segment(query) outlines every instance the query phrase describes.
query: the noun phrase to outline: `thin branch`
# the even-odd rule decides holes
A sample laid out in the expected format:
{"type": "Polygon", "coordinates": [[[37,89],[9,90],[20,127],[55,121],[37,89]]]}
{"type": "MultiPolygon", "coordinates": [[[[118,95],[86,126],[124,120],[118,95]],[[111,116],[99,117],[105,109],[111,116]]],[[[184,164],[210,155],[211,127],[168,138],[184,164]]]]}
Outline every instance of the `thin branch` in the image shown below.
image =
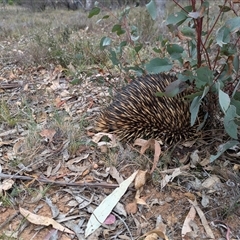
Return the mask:
{"type": "Polygon", "coordinates": [[[28,180],[32,181],[35,180],[40,182],[49,184],[54,185],[67,186],[88,187],[95,188],[100,187],[113,189],[111,188],[116,188],[120,185],[116,184],[110,184],[103,182],[90,183],[84,182],[75,183],[71,183],[60,181],[56,181],[50,180],[46,178],[40,177],[35,178],[27,176],[14,175],[10,175],[2,173],[0,173],[0,179],[13,179],[28,180]]]}

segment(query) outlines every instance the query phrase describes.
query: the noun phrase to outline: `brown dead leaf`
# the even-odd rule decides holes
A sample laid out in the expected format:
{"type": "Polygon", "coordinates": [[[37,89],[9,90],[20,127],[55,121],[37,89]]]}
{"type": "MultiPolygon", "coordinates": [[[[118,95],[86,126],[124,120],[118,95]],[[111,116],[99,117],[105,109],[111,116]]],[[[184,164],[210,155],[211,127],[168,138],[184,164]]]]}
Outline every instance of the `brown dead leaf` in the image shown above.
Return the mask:
{"type": "Polygon", "coordinates": [[[101,153],[107,153],[108,151],[108,149],[106,145],[102,145],[101,147],[100,145],[100,149],[101,153]]]}
{"type": "Polygon", "coordinates": [[[233,169],[233,171],[239,171],[240,169],[240,165],[238,164],[234,164],[233,169]]]}
{"type": "MultiPolygon", "coordinates": [[[[109,173],[117,182],[119,184],[124,181],[123,177],[122,177],[116,168],[116,167],[111,166],[109,172],[109,173]]],[[[138,175],[140,173],[138,172],[137,176],[136,176],[135,181],[136,183],[136,179],[138,175]]]]}
{"type": "Polygon", "coordinates": [[[9,74],[8,78],[11,80],[16,79],[16,75],[11,71],[9,74]]]}
{"type": "Polygon", "coordinates": [[[158,238],[158,234],[154,233],[150,233],[152,234],[147,235],[145,239],[146,240],[157,240],[158,238]]]}
{"type": "Polygon", "coordinates": [[[55,90],[60,89],[60,87],[59,78],[56,79],[51,81],[52,85],[51,84],[50,89],[54,91],[55,90]]]}
{"type": "Polygon", "coordinates": [[[11,179],[4,179],[2,183],[0,185],[0,195],[2,195],[2,190],[6,191],[12,188],[12,186],[14,183],[15,182],[11,179]]]}
{"type": "Polygon", "coordinates": [[[210,239],[215,239],[215,238],[211,229],[210,228],[206,218],[203,212],[198,205],[197,201],[195,199],[194,201],[188,200],[193,206],[197,212],[201,220],[201,222],[207,234],[210,239]]]}
{"type": "Polygon", "coordinates": [[[21,138],[14,144],[13,149],[13,151],[15,155],[16,155],[21,152],[22,152],[22,148],[24,144],[24,139],[21,139],[21,138]]]}
{"type": "Polygon", "coordinates": [[[173,179],[177,176],[182,174],[182,172],[180,168],[175,168],[171,175],[166,174],[161,181],[161,189],[163,189],[168,183],[169,182],[173,181],[173,179]]]}
{"type": "Polygon", "coordinates": [[[212,193],[216,191],[218,191],[222,188],[222,184],[220,178],[218,176],[214,175],[213,175],[209,177],[202,183],[202,187],[208,190],[208,193],[212,193]]]}
{"type": "Polygon", "coordinates": [[[196,215],[196,211],[194,207],[192,206],[189,211],[184,221],[181,233],[182,234],[182,238],[184,239],[186,234],[187,234],[187,233],[192,231],[192,229],[190,225],[190,222],[194,220],[196,215]]]}
{"type": "Polygon", "coordinates": [[[29,84],[25,84],[23,88],[24,91],[28,91],[29,89],[29,84]]]}
{"type": "Polygon", "coordinates": [[[210,158],[204,158],[203,160],[199,162],[200,165],[204,167],[210,164],[210,158]]]}
{"type": "Polygon", "coordinates": [[[142,198],[141,198],[140,194],[141,196],[141,190],[137,190],[135,197],[135,202],[140,205],[147,205],[146,201],[142,198]]]}
{"type": "Polygon", "coordinates": [[[154,173],[153,172],[157,166],[157,162],[158,163],[161,152],[161,147],[159,142],[155,140],[154,143],[154,148],[155,150],[154,155],[154,159],[152,168],[150,172],[150,173],[154,173]]]}
{"type": "Polygon", "coordinates": [[[19,206],[19,210],[22,215],[30,222],[34,224],[39,225],[47,226],[52,225],[53,228],[58,230],[64,232],[71,234],[75,234],[75,233],[67,228],[64,227],[60,224],[51,218],[34,214],[27,210],[20,207],[19,206]]]}
{"type": "Polygon", "coordinates": [[[153,150],[154,148],[154,139],[145,140],[143,139],[137,138],[139,139],[136,139],[133,145],[135,146],[136,145],[141,147],[140,152],[140,154],[144,154],[145,153],[147,149],[149,149],[153,150]]]}
{"type": "Polygon", "coordinates": [[[61,65],[57,65],[54,70],[52,74],[54,76],[58,75],[60,72],[61,74],[64,69],[61,65]]]}
{"type": "Polygon", "coordinates": [[[51,143],[56,132],[54,129],[43,129],[39,134],[41,135],[39,136],[46,137],[48,140],[49,138],[49,140],[51,143]]]}
{"type": "Polygon", "coordinates": [[[43,113],[38,114],[36,120],[37,123],[41,123],[46,122],[47,118],[48,118],[48,114],[45,112],[41,112],[43,113]]]}
{"type": "Polygon", "coordinates": [[[163,239],[168,240],[168,238],[165,234],[165,233],[160,230],[157,228],[153,230],[146,233],[141,237],[140,238],[144,237],[146,236],[145,240],[157,240],[158,238],[159,237],[163,239]]]}
{"type": "Polygon", "coordinates": [[[55,106],[58,108],[59,108],[67,101],[62,101],[60,97],[58,97],[53,101],[55,102],[55,106]]]}
{"type": "Polygon", "coordinates": [[[159,159],[161,152],[161,147],[160,142],[154,139],[150,139],[146,141],[147,140],[140,139],[136,139],[133,145],[136,145],[141,146],[140,154],[144,154],[147,149],[151,149],[154,150],[154,156],[153,165],[151,170],[150,173],[152,173],[155,169],[159,160],[159,159]]]}
{"type": "Polygon", "coordinates": [[[117,145],[116,136],[113,134],[101,132],[100,132],[96,134],[92,137],[92,141],[96,143],[97,143],[98,147],[107,146],[111,148],[112,147],[116,147],[117,145]],[[111,141],[110,142],[100,141],[103,136],[107,136],[111,141]]]}
{"type": "Polygon", "coordinates": [[[130,214],[135,214],[137,211],[137,204],[134,200],[134,202],[128,203],[125,207],[126,212],[129,214],[132,213],[130,214]]]}
{"type": "Polygon", "coordinates": [[[234,65],[233,67],[233,62],[234,56],[232,55],[231,57],[230,55],[227,62],[228,66],[228,75],[231,75],[233,71],[234,65]]]}
{"type": "Polygon", "coordinates": [[[193,200],[197,199],[196,198],[196,197],[193,193],[187,192],[183,194],[185,195],[183,196],[185,196],[190,199],[193,200]]]}
{"type": "Polygon", "coordinates": [[[196,140],[191,140],[193,141],[187,141],[181,144],[185,147],[188,147],[189,148],[193,146],[195,144],[196,140]]]}
{"type": "Polygon", "coordinates": [[[147,170],[144,171],[140,170],[139,171],[135,179],[135,189],[137,190],[141,188],[145,185],[148,175],[147,174],[147,170]]]}
{"type": "Polygon", "coordinates": [[[4,145],[11,145],[13,141],[3,141],[5,142],[1,141],[0,142],[0,147],[4,145]]]}

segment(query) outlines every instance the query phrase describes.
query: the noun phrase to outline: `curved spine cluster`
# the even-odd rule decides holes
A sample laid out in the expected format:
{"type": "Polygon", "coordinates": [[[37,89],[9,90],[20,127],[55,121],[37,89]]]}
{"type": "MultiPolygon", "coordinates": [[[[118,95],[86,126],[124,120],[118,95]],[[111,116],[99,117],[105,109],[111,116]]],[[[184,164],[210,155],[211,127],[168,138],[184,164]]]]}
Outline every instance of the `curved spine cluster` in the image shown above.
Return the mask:
{"type": "Polygon", "coordinates": [[[176,77],[161,73],[162,74],[149,75],[137,78],[119,92],[115,97],[112,103],[102,111],[97,121],[96,130],[100,132],[107,132],[116,134],[121,141],[132,141],[138,138],[150,139],[151,138],[158,139],[168,143],[176,142],[182,140],[183,140],[196,133],[196,127],[197,123],[191,128],[190,122],[189,101],[183,99],[190,92],[186,90],[174,97],[170,98],[165,96],[161,97],[156,97],[156,92],[164,92],[166,87],[172,82],[176,80],[176,77]]]}

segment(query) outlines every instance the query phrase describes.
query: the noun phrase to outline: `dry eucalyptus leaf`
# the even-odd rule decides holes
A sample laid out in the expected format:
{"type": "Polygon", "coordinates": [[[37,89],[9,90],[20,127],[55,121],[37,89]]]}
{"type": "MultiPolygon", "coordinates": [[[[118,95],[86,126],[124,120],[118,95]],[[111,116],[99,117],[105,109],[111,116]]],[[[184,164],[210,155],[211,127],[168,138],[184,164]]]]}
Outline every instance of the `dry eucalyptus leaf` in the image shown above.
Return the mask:
{"type": "Polygon", "coordinates": [[[147,170],[144,171],[140,170],[139,169],[137,176],[136,175],[134,186],[135,184],[135,189],[137,190],[144,186],[146,182],[147,178],[147,170]]]}
{"type": "Polygon", "coordinates": [[[221,190],[222,186],[221,180],[215,175],[211,176],[205,180],[202,184],[202,187],[209,190],[207,191],[211,193],[213,192],[221,190]]]}
{"type": "Polygon", "coordinates": [[[112,147],[116,147],[117,145],[116,136],[113,134],[100,132],[96,134],[92,137],[92,141],[98,144],[98,147],[107,146],[111,148],[112,147]],[[107,136],[111,141],[109,142],[101,141],[100,143],[100,141],[103,136],[107,136]]]}
{"type": "MultiPolygon", "coordinates": [[[[119,184],[124,181],[123,177],[122,177],[116,168],[117,167],[111,166],[109,172],[109,173],[117,182],[119,184]]],[[[136,183],[136,178],[135,181],[136,183]]]]}
{"type": "Polygon", "coordinates": [[[159,160],[159,159],[161,152],[161,144],[163,143],[154,139],[145,140],[143,139],[136,139],[133,145],[141,146],[141,148],[140,153],[143,154],[145,153],[147,149],[151,149],[154,150],[154,156],[153,165],[150,173],[152,173],[155,169],[159,160]]]}
{"type": "Polygon", "coordinates": [[[125,207],[127,213],[130,214],[130,213],[135,214],[136,213],[138,208],[137,209],[137,204],[135,200],[134,202],[128,203],[125,207]]]}
{"type": "Polygon", "coordinates": [[[183,173],[182,172],[180,168],[176,168],[171,175],[167,175],[169,174],[165,175],[165,176],[161,181],[161,189],[165,187],[169,181],[170,182],[173,181],[174,178],[179,175],[183,173]]]}
{"type": "Polygon", "coordinates": [[[135,197],[135,202],[140,205],[147,205],[147,204],[144,199],[141,198],[141,190],[139,190],[141,189],[137,190],[135,197]]]}
{"type": "Polygon", "coordinates": [[[184,221],[181,233],[182,235],[183,240],[185,236],[185,235],[190,232],[192,231],[192,229],[190,225],[190,222],[194,220],[196,215],[196,211],[194,207],[192,205],[184,221]]]}
{"type": "Polygon", "coordinates": [[[157,228],[144,234],[142,237],[146,237],[145,236],[147,237],[143,240],[158,240],[159,238],[159,237],[165,240],[166,240],[170,239],[165,235],[166,234],[159,229],[157,228]]]}
{"type": "Polygon", "coordinates": [[[201,220],[201,222],[207,234],[210,239],[215,239],[215,238],[211,229],[210,228],[206,218],[204,214],[198,205],[196,200],[193,201],[189,200],[188,200],[194,207],[198,214],[201,220]]]}
{"type": "Polygon", "coordinates": [[[12,186],[14,183],[15,182],[11,179],[6,179],[4,180],[3,181],[1,185],[0,183],[0,195],[2,191],[2,190],[6,191],[12,188],[12,186]]]}
{"type": "Polygon", "coordinates": [[[91,234],[97,229],[101,226],[114,207],[124,194],[129,186],[134,180],[138,172],[139,171],[136,171],[128,178],[120,184],[118,188],[117,188],[108,196],[103,200],[99,206],[95,209],[90,218],[87,224],[87,227],[85,231],[85,237],[87,237],[91,234]]]}
{"type": "Polygon", "coordinates": [[[44,129],[39,133],[40,135],[40,136],[44,137],[48,139],[49,139],[49,140],[51,143],[56,132],[54,129],[44,129]]]}
{"type": "Polygon", "coordinates": [[[51,218],[34,214],[31,212],[27,210],[20,207],[19,206],[19,210],[22,215],[30,222],[34,224],[39,225],[47,226],[52,225],[53,228],[58,230],[64,232],[71,234],[75,234],[75,233],[67,228],[64,227],[60,224],[51,218]]]}

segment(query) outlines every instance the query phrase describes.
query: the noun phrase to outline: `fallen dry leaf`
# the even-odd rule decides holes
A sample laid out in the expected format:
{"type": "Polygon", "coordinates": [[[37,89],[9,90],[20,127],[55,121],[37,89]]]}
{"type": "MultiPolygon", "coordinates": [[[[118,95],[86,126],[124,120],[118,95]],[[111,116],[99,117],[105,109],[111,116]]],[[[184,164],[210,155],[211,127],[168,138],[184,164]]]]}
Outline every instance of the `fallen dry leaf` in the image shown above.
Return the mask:
{"type": "Polygon", "coordinates": [[[13,141],[3,141],[5,142],[1,141],[0,142],[0,147],[4,145],[11,145],[13,141]]]}
{"type": "Polygon", "coordinates": [[[64,227],[53,219],[48,217],[42,216],[35,214],[27,210],[20,207],[19,206],[19,210],[22,215],[30,222],[34,224],[39,225],[47,226],[52,225],[53,228],[58,230],[64,232],[71,234],[75,234],[75,233],[67,228],[64,227]]]}
{"type": "Polygon", "coordinates": [[[112,147],[116,147],[117,145],[116,136],[113,134],[100,132],[96,134],[92,137],[92,141],[96,143],[97,143],[98,147],[107,146],[111,148],[112,147]],[[102,141],[100,143],[100,141],[103,136],[107,136],[111,141],[110,142],[102,141]]]}
{"type": "Polygon", "coordinates": [[[168,238],[162,231],[158,229],[154,229],[154,230],[148,232],[141,237],[145,237],[146,236],[145,240],[157,240],[158,238],[159,237],[163,239],[168,240],[168,238]]]}
{"type": "Polygon", "coordinates": [[[137,171],[133,173],[133,174],[120,184],[118,188],[117,188],[101,202],[101,204],[95,209],[90,218],[87,224],[87,227],[85,231],[85,237],[87,237],[100,227],[115,206],[124,194],[129,186],[133,181],[137,175],[138,171],[137,171]]]}
{"type": "Polygon", "coordinates": [[[143,139],[136,139],[133,145],[141,146],[140,153],[140,154],[144,154],[147,149],[151,149],[154,150],[154,156],[153,165],[151,170],[150,173],[152,173],[155,169],[159,160],[159,159],[161,152],[161,142],[158,141],[154,139],[145,140],[143,139]]]}
{"type": "Polygon", "coordinates": [[[210,228],[208,223],[204,214],[198,205],[196,200],[193,201],[189,200],[188,200],[194,207],[196,210],[201,220],[201,222],[207,234],[210,239],[215,239],[214,235],[211,229],[210,228]]]}
{"type": "Polygon", "coordinates": [[[189,211],[184,221],[181,233],[182,235],[182,239],[185,239],[186,234],[192,231],[192,229],[190,225],[190,222],[194,220],[196,215],[196,211],[194,207],[192,206],[189,211]]]}
{"type": "Polygon", "coordinates": [[[208,190],[208,193],[213,193],[213,192],[221,190],[222,185],[221,181],[218,176],[214,175],[213,175],[209,177],[202,183],[202,187],[208,190]]]}
{"type": "Polygon", "coordinates": [[[14,183],[15,182],[11,179],[7,179],[3,180],[3,181],[0,185],[0,195],[1,195],[3,190],[6,191],[12,188],[12,186],[14,183]]]}
{"type": "Polygon", "coordinates": [[[180,168],[176,168],[171,175],[166,174],[164,177],[161,181],[161,189],[163,189],[167,184],[169,182],[173,181],[174,178],[179,175],[183,173],[182,172],[180,168]]]}
{"type": "MultiPolygon", "coordinates": [[[[117,167],[111,166],[109,172],[109,173],[117,182],[119,184],[124,181],[123,177],[122,177],[116,168],[117,167]]],[[[137,179],[138,174],[136,177],[137,179]]],[[[136,183],[136,178],[135,181],[136,183]]]]}
{"type": "Polygon", "coordinates": [[[51,143],[56,132],[54,129],[43,129],[39,134],[41,135],[39,136],[46,137],[48,140],[49,138],[49,140],[51,143]]]}
{"type": "Polygon", "coordinates": [[[137,204],[134,200],[134,202],[128,203],[125,207],[127,213],[130,214],[130,213],[135,214],[137,211],[137,204]]]}
{"type": "Polygon", "coordinates": [[[138,204],[143,205],[147,205],[146,201],[142,198],[140,196],[141,192],[140,188],[139,190],[137,190],[135,197],[135,202],[138,204]]]}
{"type": "Polygon", "coordinates": [[[148,176],[147,175],[147,170],[144,171],[140,170],[139,169],[137,176],[136,175],[134,186],[135,184],[135,189],[137,190],[144,186],[146,182],[148,176]]]}

